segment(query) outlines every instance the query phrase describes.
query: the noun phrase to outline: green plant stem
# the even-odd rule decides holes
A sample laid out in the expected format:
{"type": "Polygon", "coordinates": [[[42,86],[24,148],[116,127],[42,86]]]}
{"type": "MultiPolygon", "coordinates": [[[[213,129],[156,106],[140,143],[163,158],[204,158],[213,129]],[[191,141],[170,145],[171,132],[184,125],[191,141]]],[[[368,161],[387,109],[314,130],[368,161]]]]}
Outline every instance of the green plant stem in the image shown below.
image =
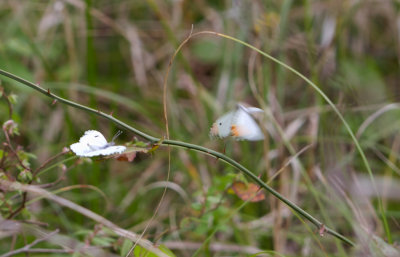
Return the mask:
{"type": "Polygon", "coordinates": [[[315,90],[332,108],[342,122],[350,136],[356,147],[361,157],[370,178],[372,186],[377,195],[378,206],[378,210],[381,217],[387,238],[389,243],[392,243],[392,238],[390,230],[385,213],[382,201],[379,193],[377,189],[373,174],[367,159],[364,152],[361,147],[355,135],[347,122],[343,116],[326,94],[315,84],[309,79],[299,72],[293,68],[268,54],[253,46],[243,41],[233,37],[223,34],[211,31],[203,31],[194,33],[189,37],[193,37],[205,34],[214,35],[228,39],[232,40],[249,48],[255,51],[292,72],[301,78],[315,90]]]}
{"type": "Polygon", "coordinates": [[[40,86],[28,81],[8,72],[0,69],[0,75],[10,78],[36,90],[45,95],[65,104],[97,115],[105,118],[113,122],[121,127],[134,133],[153,143],[159,142],[162,145],[167,145],[181,147],[204,153],[222,160],[242,172],[248,176],[263,188],[269,192],[312,223],[319,229],[323,226],[326,232],[343,241],[352,246],[356,245],[352,241],[340,234],[324,225],[324,224],[302,209],[294,203],[287,199],[272,188],[266,184],[249,170],[237,162],[223,154],[208,148],[184,142],[173,140],[164,140],[149,135],[132,127],[116,118],[103,112],[85,106],[60,97],[41,87],[40,86]]]}
{"type": "Polygon", "coordinates": [[[60,161],[42,170],[38,170],[40,171],[35,175],[38,177],[39,177],[45,173],[53,169],[61,164],[65,163],[78,158],[78,156],[73,156],[68,158],[67,158],[60,161]]]}

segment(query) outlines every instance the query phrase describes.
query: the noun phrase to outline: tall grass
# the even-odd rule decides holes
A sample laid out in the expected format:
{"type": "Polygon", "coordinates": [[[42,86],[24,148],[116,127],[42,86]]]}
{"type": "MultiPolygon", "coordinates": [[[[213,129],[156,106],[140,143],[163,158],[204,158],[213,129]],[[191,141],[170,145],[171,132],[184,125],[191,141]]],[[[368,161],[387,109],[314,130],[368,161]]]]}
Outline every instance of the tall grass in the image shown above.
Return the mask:
{"type": "MultiPolygon", "coordinates": [[[[159,148],[150,154],[139,153],[133,163],[68,160],[69,154],[57,157],[32,185],[46,184],[62,179],[47,191],[59,192],[57,196],[86,208],[89,212],[76,212],[52,199],[29,202],[38,192],[35,187],[26,185],[28,207],[9,220],[19,228],[10,232],[0,243],[1,255],[43,238],[43,232],[57,231],[33,247],[51,249],[56,257],[57,250],[64,249],[84,255],[93,253],[125,255],[133,244],[122,235],[110,232],[110,224],[94,219],[90,212],[101,215],[106,221],[139,236],[154,213],[165,186],[168,190],[155,217],[144,235],[146,241],[133,251],[137,257],[146,246],[151,252],[159,244],[165,254],[169,250],[179,256],[223,256],[245,256],[261,252],[265,255],[290,256],[352,256],[359,254],[388,256],[388,252],[398,253],[394,243],[399,239],[398,214],[398,110],[388,105],[398,100],[398,46],[397,10],[394,3],[387,1],[378,6],[366,1],[360,3],[273,1],[196,2],[133,1],[79,1],[29,2],[10,1],[0,5],[0,21],[7,25],[0,33],[0,68],[34,83],[54,94],[102,112],[104,119],[92,112],[78,111],[33,92],[4,77],[0,78],[5,94],[0,100],[1,123],[11,118],[19,125],[20,135],[10,138],[14,148],[37,157],[26,157],[33,170],[77,140],[86,129],[97,129],[110,139],[117,129],[115,117],[136,130],[122,134],[119,142],[142,140],[147,142],[173,144],[174,140],[158,140],[165,137],[162,85],[166,72],[170,68],[166,98],[170,138],[189,143],[184,147],[202,146],[239,163],[252,172],[253,179],[265,184],[279,169],[286,166],[268,185],[328,227],[338,231],[357,246],[352,247],[328,235],[321,225],[316,228],[268,194],[265,201],[245,204],[230,188],[235,181],[255,182],[215,158],[181,148],[171,148],[171,163],[164,148],[159,148]],[[265,143],[258,143],[210,140],[207,131],[214,120],[238,102],[245,102],[265,109],[274,132],[265,143]],[[193,33],[206,30],[218,32],[218,38],[199,34],[184,45],[172,65],[168,62],[181,42],[190,34],[193,23],[193,33]],[[141,131],[156,137],[135,138],[141,131]],[[172,167],[170,181],[166,181],[168,164],[172,167]],[[306,151],[293,158],[305,146],[306,151]],[[67,245],[65,238],[76,243],[67,245]],[[13,113],[9,117],[10,102],[13,113]],[[373,114],[383,108],[379,115],[373,114]]],[[[12,191],[1,195],[2,216],[6,217],[10,206],[15,210],[21,204],[22,194],[12,191]]],[[[2,173],[17,179],[18,167],[8,166],[2,173]]],[[[9,155],[9,164],[19,162],[9,155]]],[[[10,149],[3,145],[2,155],[10,149]]]]}

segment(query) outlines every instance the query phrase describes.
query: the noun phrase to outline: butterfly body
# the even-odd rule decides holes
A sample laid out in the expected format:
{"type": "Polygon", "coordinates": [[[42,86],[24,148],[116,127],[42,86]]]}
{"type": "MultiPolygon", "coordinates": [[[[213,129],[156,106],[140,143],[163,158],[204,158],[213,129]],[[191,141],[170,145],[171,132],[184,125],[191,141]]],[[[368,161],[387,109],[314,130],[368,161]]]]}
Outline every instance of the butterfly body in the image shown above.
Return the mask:
{"type": "Polygon", "coordinates": [[[224,115],[215,122],[212,126],[210,131],[210,135],[214,137],[224,138],[228,136],[231,136],[237,140],[242,140],[255,141],[264,139],[264,135],[261,129],[257,123],[254,117],[258,114],[262,114],[264,110],[254,107],[246,107],[240,104],[238,104],[235,110],[224,115]]]}
{"type": "Polygon", "coordinates": [[[113,141],[109,142],[105,138],[99,131],[93,130],[87,130],[84,134],[80,139],[78,143],[75,143],[70,146],[70,149],[77,155],[83,157],[106,156],[106,155],[119,154],[126,150],[126,146],[115,146],[113,141]]]}
{"type": "Polygon", "coordinates": [[[210,135],[213,137],[218,137],[223,138],[231,135],[231,129],[232,119],[234,115],[234,112],[230,112],[217,119],[217,120],[212,126],[210,131],[210,135]]]}

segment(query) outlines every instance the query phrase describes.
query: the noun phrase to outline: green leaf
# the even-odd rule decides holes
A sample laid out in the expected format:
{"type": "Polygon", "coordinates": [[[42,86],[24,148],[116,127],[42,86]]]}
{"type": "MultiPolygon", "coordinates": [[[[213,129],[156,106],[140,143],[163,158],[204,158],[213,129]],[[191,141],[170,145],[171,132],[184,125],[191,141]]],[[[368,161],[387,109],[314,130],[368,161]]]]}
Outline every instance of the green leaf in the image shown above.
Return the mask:
{"type": "Polygon", "coordinates": [[[95,236],[92,240],[92,242],[93,244],[98,246],[99,245],[103,247],[108,247],[113,244],[115,240],[113,238],[109,237],[101,237],[95,236]]]}
{"type": "Polygon", "coordinates": [[[211,204],[215,203],[219,203],[221,199],[221,197],[219,196],[208,196],[207,198],[207,202],[211,204]]]}
{"type": "Polygon", "coordinates": [[[8,153],[6,152],[5,152],[2,150],[0,150],[0,159],[3,158],[3,155],[8,153]]]}
{"type": "Polygon", "coordinates": [[[131,240],[125,239],[123,242],[120,253],[120,256],[126,256],[129,251],[133,245],[133,242],[131,240]]]}
{"type": "Polygon", "coordinates": [[[11,136],[15,134],[15,135],[19,135],[18,129],[18,125],[15,121],[11,120],[9,120],[3,123],[3,130],[4,128],[7,132],[7,133],[11,135],[11,136]]]}
{"type": "Polygon", "coordinates": [[[158,257],[157,255],[151,252],[146,249],[145,249],[138,245],[136,245],[134,250],[133,253],[134,251],[134,256],[137,257],[158,257]]]}
{"type": "Polygon", "coordinates": [[[160,250],[169,256],[174,257],[176,257],[176,255],[169,249],[164,245],[160,245],[159,248],[160,250]]]}
{"type": "MultiPolygon", "coordinates": [[[[137,245],[134,250],[134,256],[137,257],[157,257],[159,256],[151,252],[146,249],[142,248],[141,246],[137,245]]],[[[159,249],[160,250],[164,253],[171,257],[177,257],[165,246],[160,244],[159,249]]]]}
{"type": "Polygon", "coordinates": [[[202,204],[198,202],[194,202],[196,203],[192,203],[191,206],[193,209],[198,211],[201,210],[202,206],[202,204]]]}
{"type": "Polygon", "coordinates": [[[8,99],[11,103],[11,104],[15,105],[17,102],[18,96],[14,94],[10,94],[8,97],[8,99]]]}
{"type": "Polygon", "coordinates": [[[32,177],[33,177],[31,172],[30,171],[25,169],[26,170],[22,170],[18,175],[18,179],[19,181],[24,183],[28,183],[32,181],[32,177]]]}
{"type": "Polygon", "coordinates": [[[79,251],[75,251],[73,255],[71,256],[74,257],[80,257],[81,256],[79,251]]]}
{"type": "Polygon", "coordinates": [[[35,155],[21,150],[22,151],[18,151],[18,156],[20,160],[21,160],[23,165],[26,167],[30,167],[30,163],[29,160],[32,159],[36,159],[37,157],[35,155]]]}
{"type": "Polygon", "coordinates": [[[148,148],[148,143],[141,141],[135,141],[133,145],[138,147],[147,148],[148,148]]]}
{"type": "Polygon", "coordinates": [[[11,38],[5,43],[5,47],[7,51],[13,52],[22,56],[30,56],[32,55],[32,51],[31,48],[28,43],[20,38],[11,38]]]}
{"type": "Polygon", "coordinates": [[[34,154],[27,152],[25,152],[26,157],[30,158],[31,159],[37,159],[37,156],[34,154]]]}

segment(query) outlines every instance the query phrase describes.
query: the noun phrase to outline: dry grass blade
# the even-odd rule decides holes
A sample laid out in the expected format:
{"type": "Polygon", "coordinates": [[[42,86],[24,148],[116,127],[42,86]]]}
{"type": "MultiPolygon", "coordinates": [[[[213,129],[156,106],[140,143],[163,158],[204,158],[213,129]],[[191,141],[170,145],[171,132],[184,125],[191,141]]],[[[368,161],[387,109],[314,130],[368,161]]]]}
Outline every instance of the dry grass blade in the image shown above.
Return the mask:
{"type": "Polygon", "coordinates": [[[19,183],[11,182],[4,180],[0,180],[0,186],[5,190],[18,190],[32,194],[38,196],[43,197],[56,203],[71,209],[109,228],[115,233],[120,236],[136,242],[141,246],[149,251],[154,253],[162,257],[168,257],[168,255],[164,253],[156,247],[149,241],[144,239],[140,239],[138,235],[132,232],[119,227],[115,224],[101,216],[89,210],[66,199],[50,193],[36,186],[27,185],[23,185],[19,183]]]}
{"type": "Polygon", "coordinates": [[[356,134],[356,137],[359,138],[370,124],[372,124],[378,117],[382,115],[388,111],[396,109],[399,109],[400,105],[398,104],[390,104],[381,108],[377,111],[375,112],[366,119],[359,128],[356,134]]]}
{"type": "MultiPolygon", "coordinates": [[[[248,169],[239,163],[230,158],[224,154],[202,146],[180,141],[165,139],[160,139],[149,135],[137,129],[132,127],[118,119],[117,119],[112,116],[95,109],[71,101],[58,96],[39,86],[6,71],[0,69],[0,74],[19,82],[38,91],[47,96],[57,100],[65,104],[105,118],[134,133],[158,145],[164,145],[168,146],[168,152],[170,152],[169,146],[182,147],[213,156],[218,158],[244,173],[254,181],[281,201],[293,209],[319,228],[323,225],[323,223],[298,206],[293,202],[283,196],[271,187],[266,184],[258,177],[248,169]]],[[[337,232],[327,227],[325,228],[328,233],[354,247],[354,243],[350,240],[337,232]]],[[[204,33],[210,33],[219,35],[230,38],[229,36],[213,32],[200,32],[195,34],[197,35],[204,33]]],[[[358,148],[361,152],[364,159],[366,161],[365,156],[360,147],[357,140],[355,141],[358,148]]],[[[189,38],[183,42],[175,53],[174,57],[180,48],[189,40],[189,38]]],[[[168,127],[166,125],[167,137],[169,136],[168,127]]],[[[383,207],[380,200],[379,202],[381,211],[383,207]]],[[[372,175],[369,165],[368,173],[372,175]]],[[[166,122],[168,122],[166,114],[164,111],[166,122]]],[[[167,182],[169,179],[169,171],[167,174],[167,182]]],[[[296,71],[299,76],[305,77],[296,71]]],[[[157,207],[153,217],[157,212],[158,208],[157,207]]],[[[165,102],[164,100],[164,108],[166,108],[165,102]]],[[[241,41],[239,41],[243,44],[248,45],[241,41]]],[[[385,228],[387,227],[387,223],[385,223],[385,228]]],[[[353,134],[351,133],[352,137],[355,138],[353,134]]],[[[339,116],[344,120],[343,116],[339,116]]],[[[169,166],[168,171],[170,170],[170,164],[169,166]]],[[[170,156],[168,160],[170,161],[170,156]]]]}
{"type": "Polygon", "coordinates": [[[48,234],[41,238],[39,238],[35,240],[31,243],[26,245],[23,247],[7,253],[0,256],[1,257],[7,257],[15,255],[22,253],[26,253],[32,250],[31,248],[36,245],[43,241],[45,241],[59,232],[58,228],[57,230],[54,231],[48,234]]]}

